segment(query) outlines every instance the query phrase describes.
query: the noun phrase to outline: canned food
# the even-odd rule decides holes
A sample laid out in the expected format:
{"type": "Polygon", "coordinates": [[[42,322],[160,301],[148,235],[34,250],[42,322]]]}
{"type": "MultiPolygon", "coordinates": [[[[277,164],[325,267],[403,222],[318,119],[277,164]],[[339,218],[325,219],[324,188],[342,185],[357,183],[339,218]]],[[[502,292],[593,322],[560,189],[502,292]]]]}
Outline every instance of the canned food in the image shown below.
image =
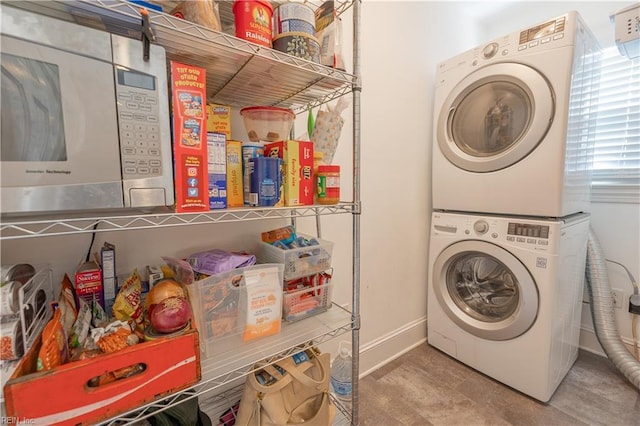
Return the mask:
{"type": "Polygon", "coordinates": [[[312,36],[316,36],[315,23],[315,12],[311,7],[305,4],[297,3],[285,3],[280,5],[274,10],[273,17],[273,38],[281,34],[289,32],[302,32],[312,36]]]}
{"type": "Polygon", "coordinates": [[[0,323],[0,360],[12,360],[20,358],[24,353],[24,346],[22,330],[20,318],[17,318],[6,321],[0,323]]]}
{"type": "Polygon", "coordinates": [[[291,2],[293,3],[284,3],[277,6],[273,13],[273,18],[275,22],[279,22],[293,19],[307,22],[315,28],[315,13],[312,7],[305,4],[291,2]]]}
{"type": "Polygon", "coordinates": [[[271,47],[272,37],[272,19],[273,9],[270,1],[260,0],[235,0],[232,10],[234,14],[235,28],[235,36],[254,43],[268,47],[271,47]]]}
{"type": "Polygon", "coordinates": [[[242,157],[243,191],[244,205],[250,205],[250,197],[251,187],[250,185],[251,179],[250,158],[260,157],[264,155],[264,145],[259,142],[243,142],[241,147],[242,157]]]}
{"type": "Polygon", "coordinates": [[[19,305],[19,291],[23,284],[18,281],[10,281],[3,283],[0,287],[0,313],[2,316],[14,314],[18,313],[20,308],[19,305]]]}
{"type": "Polygon", "coordinates": [[[34,276],[36,272],[35,268],[29,264],[15,264],[11,265],[2,265],[0,268],[1,272],[0,275],[0,279],[3,283],[11,281],[17,281],[24,285],[30,284],[25,288],[25,292],[28,291],[31,285],[30,281],[34,276]]]}
{"type": "Polygon", "coordinates": [[[309,34],[300,32],[288,32],[279,35],[273,39],[273,49],[310,61],[317,63],[320,63],[320,46],[318,40],[313,36],[309,34]]]}

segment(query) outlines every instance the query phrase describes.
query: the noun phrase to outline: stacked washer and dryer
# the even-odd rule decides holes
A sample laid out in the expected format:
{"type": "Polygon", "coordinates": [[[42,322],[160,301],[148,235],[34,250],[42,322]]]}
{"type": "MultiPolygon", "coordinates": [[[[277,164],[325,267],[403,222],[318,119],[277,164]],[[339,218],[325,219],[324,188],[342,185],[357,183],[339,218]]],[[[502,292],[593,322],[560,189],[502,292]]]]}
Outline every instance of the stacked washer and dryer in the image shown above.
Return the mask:
{"type": "Polygon", "coordinates": [[[433,206],[429,252],[428,305],[428,343],[471,367],[523,393],[546,403],[577,358],[589,227],[590,195],[590,169],[593,152],[592,131],[595,115],[593,87],[597,87],[599,46],[577,12],[571,12],[506,36],[452,58],[438,65],[434,105],[433,206]]]}

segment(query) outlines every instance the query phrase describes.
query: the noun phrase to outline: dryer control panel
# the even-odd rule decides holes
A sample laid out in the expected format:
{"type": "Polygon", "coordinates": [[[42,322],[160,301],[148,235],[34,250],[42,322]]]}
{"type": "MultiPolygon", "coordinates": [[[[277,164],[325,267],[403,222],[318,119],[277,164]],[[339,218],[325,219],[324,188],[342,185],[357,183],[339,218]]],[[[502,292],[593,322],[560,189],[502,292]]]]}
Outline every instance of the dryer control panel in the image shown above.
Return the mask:
{"type": "Polygon", "coordinates": [[[557,19],[540,24],[520,32],[519,44],[525,44],[535,40],[546,39],[552,37],[555,39],[563,36],[559,34],[564,33],[566,17],[562,16],[557,19]]]}

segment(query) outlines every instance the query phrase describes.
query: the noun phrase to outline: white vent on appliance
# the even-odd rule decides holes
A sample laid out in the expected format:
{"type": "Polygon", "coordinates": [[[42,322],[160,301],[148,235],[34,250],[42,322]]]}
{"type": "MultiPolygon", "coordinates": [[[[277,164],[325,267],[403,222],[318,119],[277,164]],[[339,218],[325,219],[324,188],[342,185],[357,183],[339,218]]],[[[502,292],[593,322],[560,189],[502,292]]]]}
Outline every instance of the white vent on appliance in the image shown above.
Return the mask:
{"type": "Polygon", "coordinates": [[[615,39],[618,49],[622,55],[632,59],[640,56],[640,3],[636,3],[610,15],[610,19],[614,26],[615,35],[615,39]]]}

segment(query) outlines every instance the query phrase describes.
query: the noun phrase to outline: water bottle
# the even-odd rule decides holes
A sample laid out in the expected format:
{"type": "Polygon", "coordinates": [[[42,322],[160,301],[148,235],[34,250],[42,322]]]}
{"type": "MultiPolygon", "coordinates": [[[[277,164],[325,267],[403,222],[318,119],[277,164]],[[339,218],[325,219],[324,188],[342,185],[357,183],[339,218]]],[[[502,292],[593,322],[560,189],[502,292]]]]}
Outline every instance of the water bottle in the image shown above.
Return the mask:
{"type": "Polygon", "coordinates": [[[330,380],[334,395],[346,406],[349,407],[351,402],[352,386],[352,357],[347,347],[340,345],[339,354],[333,359],[331,367],[331,376],[330,380]]]}

